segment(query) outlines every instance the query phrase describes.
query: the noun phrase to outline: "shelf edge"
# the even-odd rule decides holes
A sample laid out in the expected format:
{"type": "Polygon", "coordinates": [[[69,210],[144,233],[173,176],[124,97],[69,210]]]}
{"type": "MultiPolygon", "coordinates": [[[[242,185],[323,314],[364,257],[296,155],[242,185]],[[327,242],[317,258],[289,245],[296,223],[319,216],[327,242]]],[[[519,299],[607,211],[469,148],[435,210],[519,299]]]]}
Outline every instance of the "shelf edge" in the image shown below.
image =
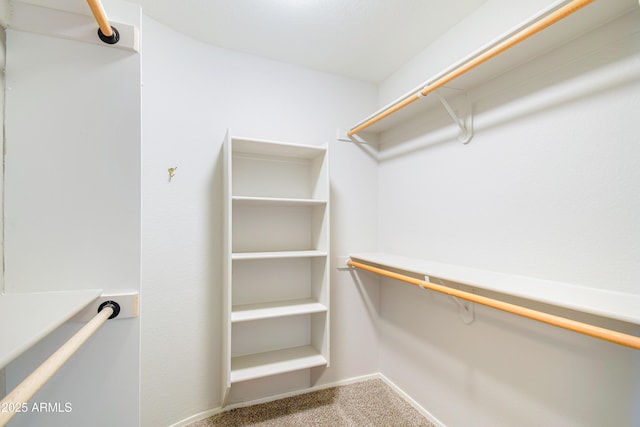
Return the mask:
{"type": "Polygon", "coordinates": [[[476,288],[543,303],[567,309],[640,325],[640,313],[637,309],[640,305],[640,295],[631,294],[615,291],[582,286],[568,283],[466,267],[418,259],[383,253],[361,253],[349,255],[352,259],[388,267],[395,269],[438,278],[476,288]],[[515,284],[509,287],[498,285],[507,282],[515,284]]]}

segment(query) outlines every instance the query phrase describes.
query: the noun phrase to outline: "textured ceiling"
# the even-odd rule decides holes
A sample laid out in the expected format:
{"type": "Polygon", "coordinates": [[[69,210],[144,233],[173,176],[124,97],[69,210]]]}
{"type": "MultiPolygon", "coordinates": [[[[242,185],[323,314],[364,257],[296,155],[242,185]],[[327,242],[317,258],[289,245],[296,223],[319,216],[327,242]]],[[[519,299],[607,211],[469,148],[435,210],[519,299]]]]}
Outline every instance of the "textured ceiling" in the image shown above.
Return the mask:
{"type": "Polygon", "coordinates": [[[202,41],[218,46],[371,82],[379,82],[391,74],[444,32],[482,4],[486,0],[128,0],[142,6],[145,14],[172,28],[202,41]]]}

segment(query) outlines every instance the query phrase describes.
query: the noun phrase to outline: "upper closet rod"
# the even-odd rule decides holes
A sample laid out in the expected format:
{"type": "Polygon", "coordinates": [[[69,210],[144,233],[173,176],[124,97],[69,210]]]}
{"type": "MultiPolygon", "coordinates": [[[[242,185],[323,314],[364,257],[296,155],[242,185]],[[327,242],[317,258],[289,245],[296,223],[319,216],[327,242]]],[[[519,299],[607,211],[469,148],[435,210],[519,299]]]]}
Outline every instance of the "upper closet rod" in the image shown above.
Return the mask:
{"type": "Polygon", "coordinates": [[[463,299],[541,322],[628,347],[640,350],[640,337],[630,335],[546,313],[520,306],[449,287],[435,284],[422,280],[351,260],[347,263],[350,267],[355,267],[431,290],[463,299]]]}
{"type": "Polygon", "coordinates": [[[116,44],[119,40],[119,35],[118,30],[110,25],[108,18],[100,0],[86,0],[99,26],[98,33],[99,38],[104,42],[108,44],[116,44]]]}
{"type": "Polygon", "coordinates": [[[395,103],[350,130],[347,134],[350,137],[423,97],[492,58],[571,14],[595,0],[574,0],[521,30],[506,39],[499,42],[490,48],[469,59],[444,75],[431,82],[422,89],[395,103]]]}

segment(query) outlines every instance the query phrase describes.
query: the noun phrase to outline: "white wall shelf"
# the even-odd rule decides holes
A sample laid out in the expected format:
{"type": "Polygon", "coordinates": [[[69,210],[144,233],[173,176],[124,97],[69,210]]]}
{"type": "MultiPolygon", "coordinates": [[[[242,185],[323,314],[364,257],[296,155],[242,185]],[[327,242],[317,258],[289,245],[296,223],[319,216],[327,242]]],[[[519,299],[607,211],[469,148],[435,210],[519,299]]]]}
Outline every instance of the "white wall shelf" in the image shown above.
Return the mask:
{"type": "Polygon", "coordinates": [[[325,251],[310,250],[306,251],[284,251],[260,252],[232,253],[232,260],[245,260],[268,259],[297,258],[326,257],[328,253],[325,251]]]}
{"type": "Polygon", "coordinates": [[[226,400],[232,383],[308,368],[327,365],[329,358],[329,188],[327,148],[232,136],[228,134],[224,144],[225,174],[225,268],[224,305],[225,309],[224,336],[224,373],[223,394],[226,400]]]}
{"type": "Polygon", "coordinates": [[[260,378],[314,367],[323,366],[327,364],[327,359],[323,356],[312,346],[303,346],[243,356],[234,357],[231,362],[231,381],[232,383],[260,378]]]}
{"type": "MultiPolygon", "coordinates": [[[[515,46],[457,78],[437,91],[456,104],[463,102],[458,99],[463,97],[462,93],[469,92],[494,79],[509,70],[524,66],[537,58],[550,52],[582,35],[598,29],[602,24],[622,15],[638,5],[631,2],[612,1],[614,2],[594,2],[568,17],[515,46]]],[[[366,132],[381,133],[421,115],[435,107],[439,108],[440,102],[436,96],[427,95],[423,99],[412,103],[366,128],[366,132]]],[[[549,7],[502,34],[462,59],[461,62],[500,42],[531,23],[536,21],[548,11],[553,11],[559,6],[566,4],[569,0],[559,0],[552,3],[549,7]]],[[[402,101],[426,87],[455,67],[456,63],[430,79],[425,81],[381,108],[370,114],[351,127],[351,130],[373,118],[389,107],[402,101]]],[[[591,55],[596,47],[605,45],[618,37],[618,31],[614,30],[602,35],[587,52],[579,51],[573,52],[572,56],[591,55]]]]}
{"type": "Polygon", "coordinates": [[[360,253],[349,255],[352,259],[425,276],[434,277],[461,284],[565,308],[640,325],[640,295],[636,295],[593,288],[560,282],[483,270],[461,266],[453,265],[383,253],[360,253]]]}
{"type": "Polygon", "coordinates": [[[86,307],[99,297],[102,293],[102,289],[91,289],[72,291],[19,293],[0,294],[0,370],[21,354],[86,307]]]}
{"type": "Polygon", "coordinates": [[[240,305],[236,305],[232,306],[231,323],[246,321],[265,319],[275,317],[281,317],[315,313],[323,312],[327,312],[327,306],[311,299],[303,299],[299,300],[293,300],[287,301],[240,305]]]}
{"type": "Polygon", "coordinates": [[[291,206],[322,206],[327,204],[327,200],[305,199],[270,198],[268,197],[250,197],[234,196],[232,199],[234,204],[239,205],[258,205],[291,206]]]}

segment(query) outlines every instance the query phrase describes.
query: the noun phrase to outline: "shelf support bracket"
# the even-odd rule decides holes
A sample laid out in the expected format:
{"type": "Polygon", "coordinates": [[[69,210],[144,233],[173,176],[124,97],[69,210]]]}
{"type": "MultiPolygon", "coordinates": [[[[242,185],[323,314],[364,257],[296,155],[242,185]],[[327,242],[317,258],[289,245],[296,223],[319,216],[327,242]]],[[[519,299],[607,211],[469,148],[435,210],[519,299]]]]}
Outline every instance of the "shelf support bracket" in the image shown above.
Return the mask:
{"type": "Polygon", "coordinates": [[[475,315],[474,306],[473,302],[463,300],[457,297],[451,296],[458,308],[458,313],[463,323],[466,325],[472,324],[475,319],[475,315]]]}
{"type": "Polygon", "coordinates": [[[460,117],[456,112],[447,101],[447,100],[436,91],[434,94],[442,104],[450,117],[459,129],[458,136],[458,140],[464,144],[469,143],[473,136],[473,117],[472,110],[467,101],[466,92],[464,94],[463,106],[460,117]]]}
{"type": "Polygon", "coordinates": [[[366,144],[370,143],[366,140],[366,138],[360,135],[358,135],[348,136],[348,132],[343,129],[338,128],[336,134],[336,140],[342,141],[345,142],[353,142],[362,144],[366,144]]]}
{"type": "MultiPolygon", "coordinates": [[[[464,300],[460,298],[454,296],[450,296],[455,303],[457,307],[459,315],[462,321],[465,325],[469,325],[474,322],[475,318],[475,312],[474,308],[475,306],[473,302],[464,300]]],[[[424,278],[425,282],[434,283],[431,277],[425,274],[424,278]]],[[[435,279],[439,285],[445,286],[439,279],[435,279]]]]}

